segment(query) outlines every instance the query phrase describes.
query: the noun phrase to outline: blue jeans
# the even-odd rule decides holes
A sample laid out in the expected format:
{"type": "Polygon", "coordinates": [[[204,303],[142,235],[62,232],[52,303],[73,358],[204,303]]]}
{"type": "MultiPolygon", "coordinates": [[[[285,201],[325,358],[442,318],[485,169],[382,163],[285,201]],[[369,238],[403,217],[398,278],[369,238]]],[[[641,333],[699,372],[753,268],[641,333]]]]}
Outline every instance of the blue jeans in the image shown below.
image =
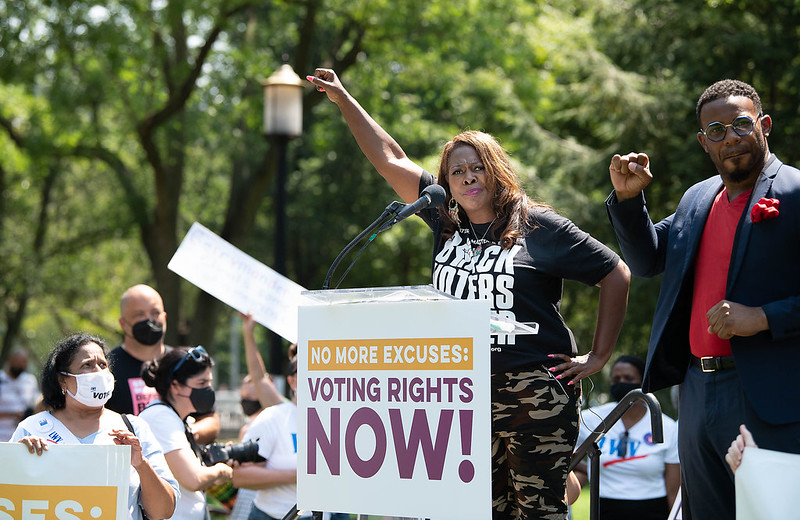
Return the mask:
{"type": "MultiPolygon", "coordinates": [[[[267,514],[253,505],[247,520],[282,520],[280,519],[276,519],[267,514]]],[[[348,520],[352,517],[347,513],[331,513],[330,520],[348,520]]],[[[300,518],[309,518],[308,512],[300,518]]]]}
{"type": "Polygon", "coordinates": [[[248,520],[279,520],[281,519],[276,519],[269,515],[264,512],[257,507],[253,504],[252,508],[248,517],[248,520]]]}
{"type": "MultiPolygon", "coordinates": [[[[256,507],[254,503],[247,520],[281,520],[281,518],[274,518],[256,507]]],[[[350,518],[349,514],[339,513],[333,513],[331,516],[331,520],[347,520],[350,518]]],[[[309,512],[305,512],[301,517],[301,519],[307,519],[311,517],[309,512]]]]}

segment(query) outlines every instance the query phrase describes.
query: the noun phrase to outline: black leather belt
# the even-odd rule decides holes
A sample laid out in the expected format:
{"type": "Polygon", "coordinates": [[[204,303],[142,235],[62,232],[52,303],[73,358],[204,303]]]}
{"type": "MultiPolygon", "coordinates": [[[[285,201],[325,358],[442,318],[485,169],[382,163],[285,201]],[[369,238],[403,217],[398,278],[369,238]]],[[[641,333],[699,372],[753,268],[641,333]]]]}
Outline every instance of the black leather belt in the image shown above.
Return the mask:
{"type": "Polygon", "coordinates": [[[705,357],[699,358],[695,356],[692,356],[692,364],[697,367],[698,367],[704,372],[713,372],[728,369],[735,368],[735,361],[733,356],[719,357],[705,357]]]}

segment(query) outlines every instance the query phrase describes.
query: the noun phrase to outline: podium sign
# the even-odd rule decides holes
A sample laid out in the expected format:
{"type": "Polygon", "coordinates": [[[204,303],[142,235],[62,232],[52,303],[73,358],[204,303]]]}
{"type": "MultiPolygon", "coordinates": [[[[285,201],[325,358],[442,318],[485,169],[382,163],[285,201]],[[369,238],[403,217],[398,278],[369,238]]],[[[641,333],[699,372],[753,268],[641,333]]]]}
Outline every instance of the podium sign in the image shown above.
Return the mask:
{"type": "Polygon", "coordinates": [[[370,301],[299,306],[298,379],[298,509],[305,510],[432,518],[439,520],[484,520],[491,517],[491,445],[489,306],[487,301],[442,299],[406,301],[370,301]]]}

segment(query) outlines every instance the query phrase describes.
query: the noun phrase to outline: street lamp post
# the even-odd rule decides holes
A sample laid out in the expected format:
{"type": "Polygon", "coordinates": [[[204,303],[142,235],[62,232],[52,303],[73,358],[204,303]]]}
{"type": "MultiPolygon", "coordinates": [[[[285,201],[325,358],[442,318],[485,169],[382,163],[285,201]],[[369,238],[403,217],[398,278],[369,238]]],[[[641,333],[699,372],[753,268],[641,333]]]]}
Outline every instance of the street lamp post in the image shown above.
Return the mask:
{"type": "MultiPolygon", "coordinates": [[[[287,155],[288,141],[302,135],[302,104],[303,82],[290,65],[284,64],[268,78],[261,81],[264,93],[264,108],[263,131],[266,138],[276,147],[277,161],[275,204],[275,227],[274,260],[275,270],[282,275],[286,275],[286,195],[287,155]]],[[[282,374],[282,363],[283,351],[280,337],[272,331],[270,352],[269,373],[282,374]]]]}

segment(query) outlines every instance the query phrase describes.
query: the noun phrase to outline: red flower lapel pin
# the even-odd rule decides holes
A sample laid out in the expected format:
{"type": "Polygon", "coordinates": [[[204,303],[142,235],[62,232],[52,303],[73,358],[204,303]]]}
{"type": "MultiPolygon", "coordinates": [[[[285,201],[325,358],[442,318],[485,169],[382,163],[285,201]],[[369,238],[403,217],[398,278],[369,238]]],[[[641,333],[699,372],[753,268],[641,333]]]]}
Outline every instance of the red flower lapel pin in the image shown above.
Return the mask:
{"type": "Polygon", "coordinates": [[[773,198],[764,198],[762,197],[753,207],[751,211],[751,219],[753,223],[758,223],[762,221],[779,217],[779,212],[780,200],[773,198]]]}

